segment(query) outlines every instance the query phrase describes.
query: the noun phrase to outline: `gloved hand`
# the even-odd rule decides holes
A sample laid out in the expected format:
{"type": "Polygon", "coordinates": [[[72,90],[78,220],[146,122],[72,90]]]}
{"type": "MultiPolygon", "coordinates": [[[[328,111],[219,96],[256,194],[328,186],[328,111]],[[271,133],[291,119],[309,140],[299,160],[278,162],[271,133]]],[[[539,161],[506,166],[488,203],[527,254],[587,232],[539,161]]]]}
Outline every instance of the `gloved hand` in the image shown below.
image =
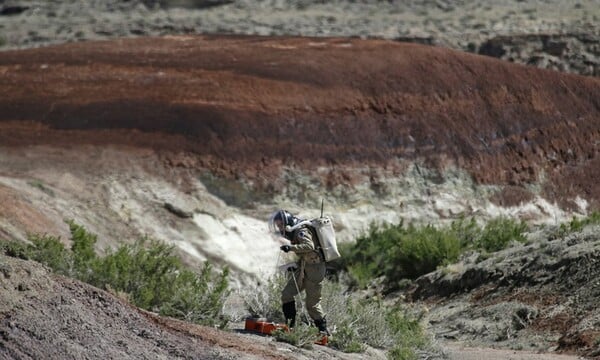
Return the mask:
{"type": "Polygon", "coordinates": [[[283,245],[279,248],[286,253],[290,251],[291,250],[291,246],[289,245],[283,245]]]}

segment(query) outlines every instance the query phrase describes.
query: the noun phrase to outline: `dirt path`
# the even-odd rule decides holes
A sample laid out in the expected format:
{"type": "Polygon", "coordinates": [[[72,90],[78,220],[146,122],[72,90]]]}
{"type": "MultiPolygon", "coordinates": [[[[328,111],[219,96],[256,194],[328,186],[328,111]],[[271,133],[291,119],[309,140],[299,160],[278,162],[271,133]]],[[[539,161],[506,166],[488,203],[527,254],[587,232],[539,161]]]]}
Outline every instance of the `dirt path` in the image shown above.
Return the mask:
{"type": "Polygon", "coordinates": [[[462,346],[461,344],[453,343],[447,343],[443,345],[448,355],[448,360],[479,360],[483,359],[490,360],[571,360],[582,359],[584,358],[572,355],[566,355],[550,353],[538,353],[526,351],[506,350],[499,349],[481,348],[476,347],[474,348],[462,346]]]}

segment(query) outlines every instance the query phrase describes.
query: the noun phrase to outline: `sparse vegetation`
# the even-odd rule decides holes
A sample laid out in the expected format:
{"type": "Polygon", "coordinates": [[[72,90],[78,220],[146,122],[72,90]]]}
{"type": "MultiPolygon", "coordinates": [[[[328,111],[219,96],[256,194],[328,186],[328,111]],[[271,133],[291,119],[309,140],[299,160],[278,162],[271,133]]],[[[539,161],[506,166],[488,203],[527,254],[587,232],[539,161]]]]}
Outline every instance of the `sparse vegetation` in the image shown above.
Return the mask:
{"type": "MultiPolygon", "coordinates": [[[[42,181],[38,180],[33,180],[28,182],[29,185],[40,190],[48,195],[52,197],[56,196],[55,195],[54,191],[45,185],[42,181]]],[[[0,42],[1,44],[1,39],[0,42]]]]}
{"type": "Polygon", "coordinates": [[[428,344],[428,340],[420,323],[420,318],[397,309],[394,309],[388,313],[387,322],[395,335],[395,345],[388,353],[388,358],[395,360],[412,360],[418,358],[415,350],[425,348],[428,344]]]}
{"type": "Polygon", "coordinates": [[[524,242],[526,239],[524,234],[527,229],[527,225],[523,222],[518,222],[512,219],[503,217],[499,217],[488,222],[480,232],[480,234],[475,239],[474,247],[477,249],[482,249],[491,252],[499,251],[507,247],[510,242],[513,241],[524,242]]]}
{"type": "MultiPolygon", "coordinates": [[[[330,346],[345,352],[364,352],[368,346],[386,350],[390,359],[416,359],[419,351],[428,347],[429,342],[420,322],[422,315],[403,305],[385,305],[379,297],[359,298],[359,294],[349,292],[343,281],[343,276],[350,276],[355,284],[365,286],[377,278],[383,279],[389,288],[398,287],[401,282],[413,279],[442,265],[456,261],[464,251],[479,250],[483,256],[506,247],[513,242],[524,242],[527,227],[524,223],[506,218],[497,218],[479,226],[474,219],[460,219],[444,227],[404,225],[372,225],[367,233],[360,237],[354,245],[342,244],[343,260],[341,267],[349,271],[340,275],[341,281],[324,281],[322,304],[333,334],[329,341],[330,346]]],[[[136,306],[195,323],[224,326],[228,320],[221,309],[228,292],[227,269],[217,275],[207,262],[198,273],[185,268],[174,254],[173,247],[146,239],[105,252],[105,256],[98,256],[94,250],[98,238],[73,221],[68,221],[71,236],[69,248],[60,238],[47,235],[29,235],[30,244],[0,241],[0,250],[8,255],[42,262],[58,273],[76,278],[118,294],[122,294],[136,306]]],[[[280,296],[287,279],[284,274],[277,274],[242,296],[249,315],[279,322],[283,321],[280,296]]],[[[290,332],[280,330],[273,333],[275,339],[301,347],[310,347],[319,336],[317,329],[303,321],[308,318],[305,309],[299,307],[304,301],[298,301],[298,325],[290,332]]],[[[584,218],[575,218],[559,228],[565,233],[579,231],[588,225],[600,223],[600,213],[595,212],[584,218]]]]}
{"type": "Polygon", "coordinates": [[[67,250],[60,238],[47,235],[29,235],[30,245],[13,242],[2,243],[2,250],[8,255],[31,259],[45,264],[61,275],[70,276],[115,293],[126,293],[128,298],[138,307],[199,324],[224,327],[228,320],[223,314],[223,304],[228,293],[228,268],[224,269],[220,274],[216,274],[209,263],[205,263],[200,272],[193,271],[183,266],[179,258],[174,255],[174,248],[163,243],[142,239],[131,245],[123,244],[115,251],[108,250],[104,257],[98,256],[94,249],[97,237],[73,221],[68,221],[71,235],[71,247],[67,250]]]}
{"type": "Polygon", "coordinates": [[[335,333],[332,340],[332,345],[341,350],[347,352],[360,352],[364,351],[367,345],[382,348],[386,348],[392,345],[393,340],[386,327],[385,312],[381,303],[376,300],[360,300],[351,298],[350,294],[346,293],[342,284],[326,281],[324,284],[322,305],[324,310],[327,314],[328,319],[335,327],[335,333]]]}
{"type": "Polygon", "coordinates": [[[384,277],[386,286],[391,289],[397,288],[403,279],[414,279],[439,267],[456,261],[462,253],[468,250],[477,250],[487,252],[498,251],[508,246],[511,241],[525,242],[524,232],[528,229],[525,223],[501,217],[492,220],[481,228],[474,220],[459,219],[449,226],[437,228],[431,225],[418,227],[411,224],[405,226],[403,222],[395,225],[380,225],[372,224],[366,234],[359,237],[355,244],[342,246],[343,260],[341,267],[347,270],[357,285],[364,288],[375,278],[384,277]]]}
{"type": "Polygon", "coordinates": [[[595,224],[600,224],[600,212],[594,211],[589,215],[585,217],[581,218],[573,217],[569,223],[565,223],[561,224],[560,229],[560,235],[564,236],[570,233],[581,231],[585,226],[595,224]]]}
{"type": "Polygon", "coordinates": [[[318,329],[313,326],[303,323],[299,323],[290,331],[279,329],[275,330],[272,334],[275,339],[282,342],[288,343],[295,346],[310,349],[318,338],[319,334],[318,329]]]}
{"type": "Polygon", "coordinates": [[[267,318],[273,321],[283,322],[284,318],[281,306],[281,293],[287,281],[286,277],[280,272],[269,278],[265,283],[244,292],[242,296],[246,309],[252,317],[262,317],[267,318]]]}
{"type": "MultiPolygon", "coordinates": [[[[322,305],[333,335],[330,339],[330,346],[349,353],[358,352],[364,352],[368,346],[389,350],[390,359],[413,359],[416,349],[426,347],[428,343],[421,326],[419,316],[410,314],[407,310],[399,306],[386,307],[380,299],[363,299],[353,298],[342,283],[326,280],[323,287],[322,298],[322,305]]],[[[280,293],[285,283],[285,276],[277,274],[261,286],[250,291],[244,298],[247,309],[253,316],[265,317],[273,321],[280,321],[280,293]],[[258,306],[259,301],[263,301],[263,306],[258,306]],[[255,297],[252,293],[261,294],[255,297]],[[275,319],[268,315],[273,314],[275,319]]],[[[317,330],[314,326],[308,326],[302,321],[308,318],[303,309],[299,309],[298,324],[290,333],[279,329],[272,334],[277,340],[292,344],[299,347],[309,347],[319,336],[317,330]]],[[[298,305],[305,302],[297,301],[298,305]]]]}
{"type": "Polygon", "coordinates": [[[28,260],[29,258],[28,254],[28,250],[26,246],[23,242],[17,241],[12,241],[0,240],[0,251],[8,256],[28,260]]]}
{"type": "Polygon", "coordinates": [[[73,266],[73,261],[74,253],[69,252],[65,247],[61,241],[60,238],[47,235],[30,235],[29,239],[32,243],[32,245],[25,248],[27,254],[27,258],[40,262],[52,268],[55,272],[66,276],[75,277],[73,266]]]}

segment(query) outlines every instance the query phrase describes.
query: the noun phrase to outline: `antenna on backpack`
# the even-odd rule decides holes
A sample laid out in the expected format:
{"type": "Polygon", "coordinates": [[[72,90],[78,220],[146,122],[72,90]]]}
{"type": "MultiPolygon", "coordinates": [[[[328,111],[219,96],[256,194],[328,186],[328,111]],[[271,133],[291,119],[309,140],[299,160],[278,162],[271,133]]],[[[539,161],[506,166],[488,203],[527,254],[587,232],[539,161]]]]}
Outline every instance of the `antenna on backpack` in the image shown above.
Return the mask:
{"type": "Polygon", "coordinates": [[[323,215],[324,200],[322,197],[321,210],[321,216],[320,216],[322,219],[323,215]]]}

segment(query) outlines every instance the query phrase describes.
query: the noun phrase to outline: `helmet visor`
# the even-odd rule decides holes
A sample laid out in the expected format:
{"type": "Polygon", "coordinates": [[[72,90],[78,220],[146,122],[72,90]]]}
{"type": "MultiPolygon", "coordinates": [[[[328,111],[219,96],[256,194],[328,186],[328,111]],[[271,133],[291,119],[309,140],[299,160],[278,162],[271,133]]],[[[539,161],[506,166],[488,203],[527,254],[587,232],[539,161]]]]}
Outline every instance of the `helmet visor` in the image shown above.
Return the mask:
{"type": "Polygon", "coordinates": [[[284,218],[285,220],[285,214],[283,210],[278,210],[272,214],[269,220],[269,231],[270,233],[283,236],[285,232],[285,223],[284,218]]]}

